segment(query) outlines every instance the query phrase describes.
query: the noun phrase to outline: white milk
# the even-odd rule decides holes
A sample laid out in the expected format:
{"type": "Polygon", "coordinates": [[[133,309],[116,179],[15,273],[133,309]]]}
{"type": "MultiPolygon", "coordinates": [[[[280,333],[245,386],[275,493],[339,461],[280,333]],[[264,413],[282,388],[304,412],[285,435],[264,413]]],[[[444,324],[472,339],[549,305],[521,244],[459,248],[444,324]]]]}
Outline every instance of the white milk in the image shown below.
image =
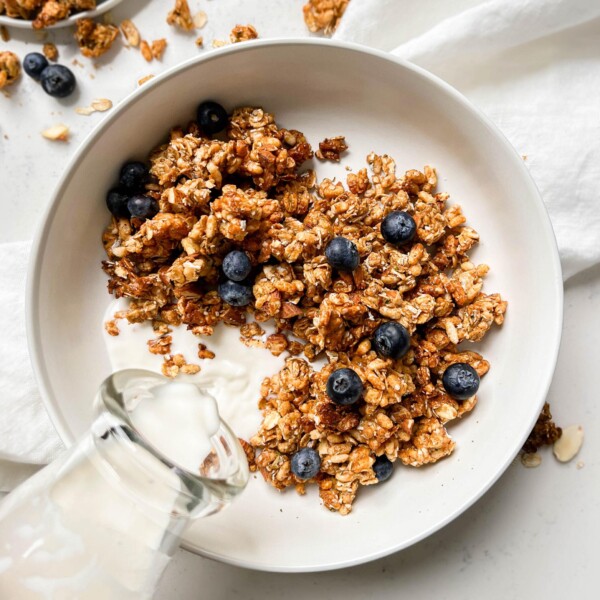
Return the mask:
{"type": "MultiPolygon", "coordinates": [[[[257,431],[261,421],[258,405],[261,384],[264,378],[276,374],[283,367],[285,356],[275,357],[265,348],[250,348],[241,343],[239,328],[221,324],[216,327],[213,335],[201,338],[191,333],[185,326],[173,327],[172,336],[171,354],[182,353],[188,362],[200,365],[201,372],[193,376],[180,376],[178,380],[192,381],[205,388],[217,401],[219,412],[224,421],[229,424],[238,436],[247,439],[257,431]],[[215,359],[198,359],[198,342],[203,343],[216,354],[215,359]]],[[[147,341],[158,337],[149,322],[129,324],[124,318],[117,321],[121,333],[117,336],[111,336],[104,332],[107,353],[114,371],[127,368],[142,368],[159,373],[165,357],[148,352],[147,341]]],[[[105,314],[104,321],[112,320],[115,312],[127,309],[128,302],[125,298],[112,302],[105,314]]],[[[268,334],[273,332],[273,327],[268,324],[261,324],[268,334]]]]}
{"type": "Polygon", "coordinates": [[[136,430],[162,454],[181,467],[193,473],[198,473],[200,466],[211,450],[210,438],[218,432],[220,419],[215,399],[192,383],[174,381],[153,388],[151,397],[144,397],[130,413],[130,418],[136,430]]]}
{"type": "MultiPolygon", "coordinates": [[[[138,600],[150,597],[173,549],[167,531],[172,524],[171,515],[181,487],[179,478],[143,449],[135,449],[135,462],[129,462],[121,444],[110,436],[101,442],[105,459],[94,449],[91,436],[70,454],[47,467],[13,492],[0,506],[0,599],[5,600],[138,600]],[[118,465],[121,477],[127,481],[126,486],[110,465],[118,465]]],[[[218,432],[220,420],[214,399],[189,383],[168,382],[153,389],[151,394],[140,395],[132,414],[132,421],[141,434],[164,455],[180,466],[196,472],[211,449],[210,437],[218,432]]]]}

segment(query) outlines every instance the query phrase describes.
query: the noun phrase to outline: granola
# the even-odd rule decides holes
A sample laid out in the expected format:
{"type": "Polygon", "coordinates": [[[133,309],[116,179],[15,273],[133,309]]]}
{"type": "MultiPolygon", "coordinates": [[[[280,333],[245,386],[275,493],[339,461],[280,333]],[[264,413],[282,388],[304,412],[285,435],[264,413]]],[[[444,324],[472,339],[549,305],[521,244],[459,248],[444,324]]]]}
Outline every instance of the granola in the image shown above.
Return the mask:
{"type": "Polygon", "coordinates": [[[15,83],[19,77],[21,72],[21,65],[18,57],[13,52],[7,51],[0,51],[0,89],[15,83]]]}
{"type": "Polygon", "coordinates": [[[259,38],[257,31],[252,25],[236,25],[232,30],[230,34],[230,41],[233,43],[237,43],[259,38]]]}
{"type": "MultiPolygon", "coordinates": [[[[490,267],[472,262],[468,254],[480,238],[468,224],[459,206],[448,204],[448,194],[436,192],[437,176],[433,167],[398,174],[392,157],[369,153],[366,168],[347,175],[346,182],[316,178],[315,172],[300,169],[314,152],[302,132],[281,127],[270,113],[256,106],[234,109],[224,135],[214,138],[204,133],[196,122],[172,130],[168,140],[151,152],[145,192],[159,211],[150,219],[114,217],[103,234],[109,293],[130,299],[129,308],[121,316],[131,322],[152,321],[160,337],[148,343],[153,352],[165,353],[163,372],[170,377],[200,369],[180,355],[171,355],[168,326],[183,325],[200,338],[211,335],[217,323],[238,327],[244,345],[268,348],[274,355],[289,354],[282,370],[263,381],[259,402],[263,423],[244,447],[252,468],[279,491],[291,486],[303,494],[307,485],[317,485],[324,506],[347,515],[361,486],[379,482],[373,465],[383,457],[405,467],[420,467],[451,455],[456,445],[447,426],[475,409],[477,396],[459,402],[447,394],[441,379],[448,366],[463,362],[483,377],[491,366],[481,355],[462,346],[482,339],[491,327],[502,324],[507,305],[500,295],[484,293],[483,282],[490,267]],[[252,301],[246,306],[232,306],[221,297],[218,288],[223,258],[233,249],[244,251],[252,264],[252,301]],[[376,328],[393,319],[410,332],[410,349],[401,359],[385,358],[376,353],[371,340],[376,328]],[[361,400],[349,407],[332,402],[326,389],[329,376],[341,367],[352,368],[364,386],[361,400]],[[390,211],[407,211],[415,221],[416,237],[401,247],[385,242],[379,226],[390,211]],[[333,270],[324,253],[328,243],[338,235],[352,241],[358,250],[360,265],[352,272],[333,270]],[[320,472],[310,480],[299,479],[291,470],[291,457],[304,448],[311,448],[320,455],[320,472]],[[266,336],[262,322],[274,321],[276,332],[266,336]]],[[[341,136],[320,151],[341,152],[345,142],[341,136]]],[[[199,341],[198,359],[215,356],[199,341]]]]}
{"type": "Polygon", "coordinates": [[[167,22],[170,25],[176,26],[184,31],[192,31],[195,27],[195,26],[187,0],[175,0],[175,4],[172,10],[168,13],[167,22]]]}
{"type": "Polygon", "coordinates": [[[316,157],[321,160],[330,160],[338,162],[340,159],[340,155],[348,149],[344,136],[338,136],[331,138],[326,138],[321,142],[319,142],[319,150],[314,153],[316,157]]]}
{"type": "Polygon", "coordinates": [[[119,30],[116,26],[109,24],[97,23],[90,19],[86,18],[77,20],[75,38],[83,56],[91,58],[99,57],[108,51],[119,34],[119,30]]]}
{"type": "Polygon", "coordinates": [[[97,0],[2,0],[0,3],[0,13],[12,18],[31,20],[33,21],[32,25],[34,29],[41,29],[55,24],[59,21],[83,11],[92,10],[96,8],[97,0]]]}
{"type": "Polygon", "coordinates": [[[337,27],[343,15],[350,0],[309,0],[303,7],[304,20],[308,28],[311,32],[318,32],[322,31],[327,35],[333,33],[337,27]]]}

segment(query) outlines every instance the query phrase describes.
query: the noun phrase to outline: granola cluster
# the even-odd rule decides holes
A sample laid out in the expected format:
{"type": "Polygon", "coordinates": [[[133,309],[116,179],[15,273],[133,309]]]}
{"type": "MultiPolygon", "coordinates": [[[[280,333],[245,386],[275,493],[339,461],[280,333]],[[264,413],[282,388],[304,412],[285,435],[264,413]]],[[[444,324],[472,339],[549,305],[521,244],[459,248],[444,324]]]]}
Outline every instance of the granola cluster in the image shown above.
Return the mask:
{"type": "Polygon", "coordinates": [[[0,14],[6,14],[8,17],[29,20],[33,21],[32,25],[34,29],[41,29],[55,24],[59,21],[79,12],[96,9],[97,0],[0,0],[0,14]]]}
{"type": "MultiPolygon", "coordinates": [[[[490,367],[481,355],[458,346],[463,341],[479,342],[494,324],[501,325],[507,305],[498,294],[483,293],[483,281],[489,267],[472,263],[467,254],[480,238],[457,205],[447,205],[448,194],[436,192],[437,176],[431,166],[397,175],[392,157],[371,153],[367,158],[368,167],[347,175],[346,182],[316,178],[314,171],[299,169],[314,153],[302,132],[279,127],[273,115],[260,108],[242,107],[233,111],[225,135],[213,140],[194,123],[171,131],[169,141],[154,150],[149,157],[151,178],[144,192],[157,202],[160,210],[152,219],[113,218],[103,235],[109,293],[130,299],[129,309],[116,316],[132,322],[151,321],[161,337],[150,343],[150,351],[167,356],[164,370],[168,375],[194,370],[181,355],[170,356],[170,327],[183,324],[203,341],[218,323],[239,327],[244,344],[267,347],[274,355],[289,354],[282,370],[263,382],[259,404],[263,417],[258,431],[245,446],[253,468],[278,490],[293,486],[302,494],[308,482],[318,485],[323,503],[330,510],[349,513],[359,486],[378,483],[372,466],[378,456],[415,468],[448,456],[456,446],[445,426],[475,408],[476,396],[459,403],[447,394],[441,381],[445,368],[454,363],[468,363],[483,377],[490,367]],[[253,265],[253,301],[246,307],[233,307],[222,300],[216,290],[223,257],[233,249],[245,250],[253,265]],[[370,345],[374,329],[390,319],[399,322],[411,333],[411,348],[401,359],[381,358],[370,345]],[[365,389],[361,401],[351,406],[339,406],[326,393],[327,377],[339,367],[350,367],[359,375],[365,389]],[[416,237],[403,247],[392,246],[383,239],[379,227],[385,216],[396,210],[408,211],[416,223],[416,237]],[[324,254],[328,242],[340,235],[355,243],[361,259],[358,268],[350,273],[333,270],[324,254]],[[302,481],[291,472],[291,456],[305,446],[319,451],[321,468],[314,480],[302,481]],[[265,339],[260,322],[274,321],[277,332],[265,339]]],[[[205,345],[199,344],[199,358],[210,358],[205,345]]]]}
{"type": "Polygon", "coordinates": [[[0,89],[13,84],[17,81],[21,73],[21,65],[18,57],[13,52],[7,51],[0,51],[0,89]]]}
{"type": "Polygon", "coordinates": [[[76,25],[75,38],[83,56],[90,58],[95,58],[100,56],[109,50],[119,34],[119,30],[115,25],[96,22],[91,19],[87,18],[78,20],[76,25]]]}
{"type": "Polygon", "coordinates": [[[350,0],[309,0],[303,7],[304,20],[308,28],[311,32],[322,32],[327,35],[333,33],[337,27],[343,15],[350,0]]]}

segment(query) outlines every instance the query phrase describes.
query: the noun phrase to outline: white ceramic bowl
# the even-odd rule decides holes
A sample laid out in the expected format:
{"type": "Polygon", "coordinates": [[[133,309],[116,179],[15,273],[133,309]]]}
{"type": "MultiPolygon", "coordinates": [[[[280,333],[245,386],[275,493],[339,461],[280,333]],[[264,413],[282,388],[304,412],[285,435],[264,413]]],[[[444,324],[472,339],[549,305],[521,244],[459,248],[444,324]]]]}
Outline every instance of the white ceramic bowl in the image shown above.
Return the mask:
{"type": "MultiPolygon", "coordinates": [[[[97,8],[93,10],[83,11],[60,21],[45,29],[55,29],[74,26],[77,20],[83,18],[94,18],[110,10],[123,1],[121,0],[98,0],[97,4],[97,8]]],[[[13,27],[23,29],[32,29],[32,21],[14,18],[9,17],[5,15],[0,15],[0,25],[4,25],[8,27],[13,27]]]]}
{"type": "Polygon", "coordinates": [[[491,486],[511,462],[535,422],[549,386],[558,350],[562,317],[562,281],[556,245],[547,213],[523,161],[497,129],[458,93],[437,78],[390,55],[355,46],[318,40],[286,41],[269,40],[227,47],[187,62],[144,85],[108,115],[77,152],[58,186],[34,245],[28,287],[28,326],[32,359],[46,406],[63,439],[69,443],[86,430],[91,418],[91,401],[98,384],[110,372],[102,341],[102,315],[110,300],[99,264],[104,255],[99,238],[108,218],[103,198],[126,158],[146,156],[174,124],[190,119],[199,100],[214,98],[229,108],[245,104],[261,105],[276,114],[280,124],[303,131],[313,143],[332,135],[345,134],[351,148],[347,159],[340,165],[317,165],[319,175],[345,177],[344,164],[361,167],[371,149],[396,157],[399,170],[432,164],[439,170],[440,188],[463,206],[470,223],[480,232],[482,241],[473,259],[492,265],[484,289],[501,292],[510,302],[505,326],[492,332],[479,347],[493,366],[481,385],[479,405],[471,415],[450,428],[458,446],[451,457],[425,469],[399,468],[387,484],[361,490],[351,516],[332,514],[320,507],[314,490],[303,498],[290,491],[280,494],[258,479],[252,481],[243,498],[225,512],[197,524],[186,538],[186,547],[207,556],[246,567],[277,571],[315,571],[362,563],[406,547],[432,533],[464,511],[491,486]]]}

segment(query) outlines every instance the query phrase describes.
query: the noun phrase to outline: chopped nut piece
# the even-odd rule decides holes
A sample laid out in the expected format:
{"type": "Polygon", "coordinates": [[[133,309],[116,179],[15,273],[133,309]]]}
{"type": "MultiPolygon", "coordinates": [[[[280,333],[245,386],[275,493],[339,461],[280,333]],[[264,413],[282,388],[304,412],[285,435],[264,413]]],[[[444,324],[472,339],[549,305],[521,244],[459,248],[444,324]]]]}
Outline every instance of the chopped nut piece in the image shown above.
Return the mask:
{"type": "Polygon", "coordinates": [[[169,25],[173,25],[185,31],[190,31],[194,29],[195,25],[191,15],[190,9],[187,0],[175,0],[174,8],[168,13],[167,22],[169,25]]]}
{"type": "Polygon", "coordinates": [[[19,78],[21,71],[21,66],[18,57],[13,53],[9,51],[0,51],[0,89],[13,84],[19,78]]]}
{"type": "Polygon", "coordinates": [[[194,15],[193,20],[193,21],[195,28],[199,29],[203,28],[206,24],[208,19],[207,14],[203,11],[199,11],[194,15]]]}
{"type": "Polygon", "coordinates": [[[314,153],[316,157],[322,160],[326,160],[339,161],[341,153],[347,150],[348,147],[345,141],[344,135],[331,138],[327,138],[320,142],[319,143],[319,150],[314,153]]]}
{"type": "Polygon", "coordinates": [[[212,41],[212,47],[215,48],[223,47],[229,44],[228,43],[227,41],[219,40],[216,39],[212,41]]]}
{"type": "Polygon", "coordinates": [[[155,59],[160,60],[167,46],[167,41],[163,38],[152,42],[151,49],[152,55],[155,59]]]}
{"type": "Polygon", "coordinates": [[[62,124],[57,124],[47,129],[42,132],[42,136],[47,139],[52,141],[56,141],[67,142],[69,138],[69,129],[66,125],[62,124]]]}
{"type": "Polygon", "coordinates": [[[203,36],[198,36],[195,41],[196,46],[201,47],[203,47],[204,43],[204,39],[203,36]]]}
{"type": "Polygon", "coordinates": [[[110,49],[120,31],[115,25],[96,23],[91,19],[85,18],[77,21],[75,37],[83,56],[91,58],[99,57],[105,53],[110,49]]]}
{"type": "Polygon", "coordinates": [[[52,43],[45,43],[43,46],[43,53],[46,58],[51,61],[57,61],[59,56],[58,50],[56,46],[52,43]]]}
{"type": "Polygon", "coordinates": [[[149,352],[153,354],[164,355],[169,354],[171,350],[172,339],[172,335],[162,335],[155,339],[148,340],[148,346],[149,352]]]}
{"type": "Polygon", "coordinates": [[[317,32],[322,31],[327,35],[331,34],[337,27],[342,16],[350,0],[310,0],[303,6],[304,19],[308,29],[312,32],[317,32]]]}
{"type": "Polygon", "coordinates": [[[584,432],[582,427],[577,425],[572,425],[563,429],[561,437],[553,443],[553,452],[556,458],[561,462],[569,462],[577,455],[583,443],[584,432]]]}
{"type": "Polygon", "coordinates": [[[151,48],[147,41],[143,40],[142,40],[140,44],[140,50],[143,57],[147,62],[151,62],[153,58],[153,56],[151,48]]]}
{"type": "Polygon", "coordinates": [[[251,25],[236,25],[232,30],[230,35],[230,39],[232,43],[237,43],[247,41],[258,38],[258,34],[255,28],[251,25]]]}
{"type": "Polygon", "coordinates": [[[127,42],[130,46],[134,47],[138,47],[141,40],[139,32],[137,28],[131,20],[127,19],[121,22],[120,27],[127,42]]]}
{"type": "Polygon", "coordinates": [[[88,116],[92,114],[97,111],[92,107],[90,106],[88,107],[77,107],[75,110],[76,113],[84,116],[88,116]]]}

